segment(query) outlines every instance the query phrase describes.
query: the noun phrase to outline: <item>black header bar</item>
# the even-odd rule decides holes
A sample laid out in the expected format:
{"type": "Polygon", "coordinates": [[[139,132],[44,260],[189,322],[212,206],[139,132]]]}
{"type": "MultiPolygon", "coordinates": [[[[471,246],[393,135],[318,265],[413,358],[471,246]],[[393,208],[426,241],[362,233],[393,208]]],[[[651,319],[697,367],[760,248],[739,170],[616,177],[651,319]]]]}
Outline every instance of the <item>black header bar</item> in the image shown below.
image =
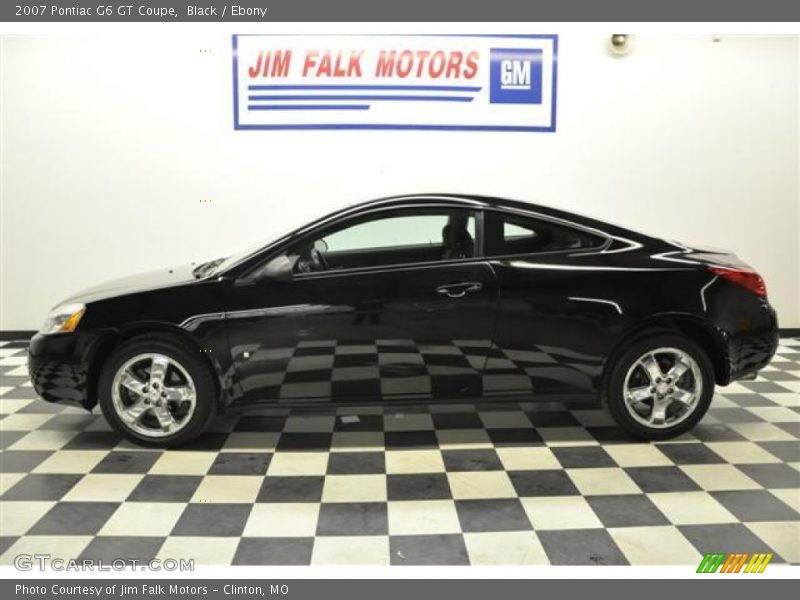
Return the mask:
{"type": "Polygon", "coordinates": [[[476,0],[212,0],[192,2],[185,0],[1,0],[0,7],[0,22],[335,22],[416,21],[439,22],[661,22],[800,22],[800,2],[793,0],[476,0]]]}

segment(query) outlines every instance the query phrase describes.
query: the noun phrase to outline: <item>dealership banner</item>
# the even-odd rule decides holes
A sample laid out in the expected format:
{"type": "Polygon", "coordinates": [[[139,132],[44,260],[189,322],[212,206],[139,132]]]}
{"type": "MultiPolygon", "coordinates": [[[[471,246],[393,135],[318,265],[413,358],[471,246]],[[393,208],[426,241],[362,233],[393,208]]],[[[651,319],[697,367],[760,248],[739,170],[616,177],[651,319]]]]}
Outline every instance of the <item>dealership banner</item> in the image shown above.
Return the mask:
{"type": "Polygon", "coordinates": [[[233,58],[233,123],[236,130],[309,129],[362,129],[554,132],[556,127],[558,37],[554,35],[234,35],[232,40],[233,58]]]}

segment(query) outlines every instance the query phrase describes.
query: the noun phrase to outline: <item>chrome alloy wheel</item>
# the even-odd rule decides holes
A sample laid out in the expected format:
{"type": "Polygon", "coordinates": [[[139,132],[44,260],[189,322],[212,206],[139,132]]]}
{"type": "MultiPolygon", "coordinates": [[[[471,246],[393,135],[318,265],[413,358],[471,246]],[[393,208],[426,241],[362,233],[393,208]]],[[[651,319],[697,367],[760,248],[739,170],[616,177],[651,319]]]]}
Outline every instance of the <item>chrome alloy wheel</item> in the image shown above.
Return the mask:
{"type": "Polygon", "coordinates": [[[663,429],[677,425],[687,419],[696,409],[702,394],[703,379],[700,367],[691,355],[680,349],[669,347],[663,347],[645,353],[631,366],[626,375],[623,390],[625,405],[631,416],[638,422],[646,427],[663,429]]]}
{"type": "Polygon", "coordinates": [[[196,407],[196,391],[194,383],[185,368],[175,360],[162,354],[154,353],[138,354],[127,361],[116,371],[112,384],[112,400],[116,414],[129,429],[143,436],[151,438],[159,438],[174,434],[182,429],[189,423],[196,407]]]}

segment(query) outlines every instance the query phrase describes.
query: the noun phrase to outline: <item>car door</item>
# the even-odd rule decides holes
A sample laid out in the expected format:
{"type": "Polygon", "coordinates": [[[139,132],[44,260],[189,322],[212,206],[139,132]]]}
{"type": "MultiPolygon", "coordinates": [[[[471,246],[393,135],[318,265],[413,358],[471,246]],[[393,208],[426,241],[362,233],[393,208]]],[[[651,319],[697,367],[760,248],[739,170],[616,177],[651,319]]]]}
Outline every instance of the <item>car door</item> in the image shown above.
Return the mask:
{"type": "Polygon", "coordinates": [[[351,400],[369,398],[409,398],[427,396],[455,397],[480,393],[481,374],[489,346],[498,291],[492,267],[480,257],[479,214],[459,208],[430,206],[377,211],[330,226],[287,245],[264,262],[265,271],[289,265],[292,273],[282,278],[245,277],[231,286],[232,306],[226,317],[233,362],[247,401],[351,400]]]}
{"type": "Polygon", "coordinates": [[[614,273],[602,268],[600,251],[609,240],[603,236],[548,219],[501,211],[487,211],[484,222],[485,252],[495,271],[501,291],[492,348],[485,367],[483,386],[485,394],[506,396],[512,393],[540,395],[563,395],[576,398],[595,390],[606,350],[595,342],[621,319],[621,307],[614,302],[615,286],[614,273]]]}

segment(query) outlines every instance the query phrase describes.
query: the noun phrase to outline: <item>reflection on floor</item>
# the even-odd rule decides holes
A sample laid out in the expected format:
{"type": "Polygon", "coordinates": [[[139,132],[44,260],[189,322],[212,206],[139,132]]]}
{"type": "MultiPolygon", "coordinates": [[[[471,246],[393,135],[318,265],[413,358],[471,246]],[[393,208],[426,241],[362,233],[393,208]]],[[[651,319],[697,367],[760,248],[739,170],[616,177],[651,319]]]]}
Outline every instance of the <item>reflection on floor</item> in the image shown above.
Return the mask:
{"type": "Polygon", "coordinates": [[[20,553],[49,553],[52,557],[113,559],[194,558],[197,564],[680,564],[696,567],[705,552],[774,552],[773,563],[800,563],[800,339],[784,339],[774,362],[756,380],[718,389],[708,417],[689,434],[666,443],[645,444],[628,441],[601,410],[573,409],[561,404],[486,404],[393,409],[367,408],[322,412],[262,410],[223,420],[189,449],[166,451],[141,450],[112,433],[101,416],[37,401],[26,375],[24,342],[0,342],[0,471],[0,563],[8,564],[20,553]]]}

